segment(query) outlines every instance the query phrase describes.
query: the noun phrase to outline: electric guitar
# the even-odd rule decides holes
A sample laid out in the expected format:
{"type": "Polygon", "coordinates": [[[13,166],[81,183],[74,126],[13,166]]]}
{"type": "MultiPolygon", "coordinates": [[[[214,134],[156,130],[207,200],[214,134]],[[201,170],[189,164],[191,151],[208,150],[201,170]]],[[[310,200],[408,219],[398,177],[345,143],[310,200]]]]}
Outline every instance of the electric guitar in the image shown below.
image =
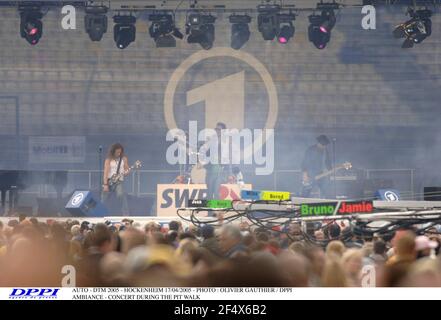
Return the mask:
{"type": "Polygon", "coordinates": [[[119,174],[114,174],[108,179],[108,183],[109,191],[114,191],[119,184],[123,182],[123,179],[125,175],[129,172],[134,169],[139,169],[142,165],[141,161],[137,160],[131,167],[129,167],[128,171],[124,172],[120,172],[119,174]]]}
{"type": "Polygon", "coordinates": [[[348,170],[352,168],[352,164],[350,162],[346,162],[342,164],[341,164],[330,170],[325,171],[322,173],[317,175],[311,179],[311,178],[307,181],[302,181],[303,187],[306,188],[312,188],[315,183],[320,180],[326,177],[331,175],[340,170],[344,169],[348,170]]]}

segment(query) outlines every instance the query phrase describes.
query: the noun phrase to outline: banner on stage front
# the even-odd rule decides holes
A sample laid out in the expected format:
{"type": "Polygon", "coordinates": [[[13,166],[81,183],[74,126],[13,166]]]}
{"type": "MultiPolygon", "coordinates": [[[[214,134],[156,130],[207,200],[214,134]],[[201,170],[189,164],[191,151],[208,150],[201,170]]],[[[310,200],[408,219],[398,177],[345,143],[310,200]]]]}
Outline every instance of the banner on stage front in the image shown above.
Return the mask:
{"type": "MultiPolygon", "coordinates": [[[[189,200],[196,199],[206,199],[207,195],[207,188],[205,184],[158,184],[157,189],[157,216],[168,217],[175,216],[178,209],[187,207],[189,200]]],[[[239,200],[240,198],[241,188],[246,189],[252,189],[252,185],[248,184],[241,186],[234,184],[223,184],[220,188],[220,196],[218,200],[239,200]]]]}

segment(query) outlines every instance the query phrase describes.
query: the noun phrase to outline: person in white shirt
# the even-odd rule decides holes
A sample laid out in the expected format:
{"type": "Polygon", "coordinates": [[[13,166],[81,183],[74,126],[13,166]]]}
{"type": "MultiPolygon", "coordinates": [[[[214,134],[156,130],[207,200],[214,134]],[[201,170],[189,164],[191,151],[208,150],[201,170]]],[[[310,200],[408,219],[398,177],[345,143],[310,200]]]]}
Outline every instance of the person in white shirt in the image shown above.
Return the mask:
{"type": "Polygon", "coordinates": [[[114,143],[110,148],[107,156],[104,163],[103,188],[103,202],[106,202],[110,196],[115,195],[122,205],[122,215],[127,215],[129,214],[127,198],[124,189],[123,184],[124,176],[128,175],[130,171],[128,164],[128,159],[124,152],[123,146],[119,143],[114,143]],[[109,187],[109,179],[116,175],[120,175],[120,183],[117,184],[112,188],[109,187]]]}

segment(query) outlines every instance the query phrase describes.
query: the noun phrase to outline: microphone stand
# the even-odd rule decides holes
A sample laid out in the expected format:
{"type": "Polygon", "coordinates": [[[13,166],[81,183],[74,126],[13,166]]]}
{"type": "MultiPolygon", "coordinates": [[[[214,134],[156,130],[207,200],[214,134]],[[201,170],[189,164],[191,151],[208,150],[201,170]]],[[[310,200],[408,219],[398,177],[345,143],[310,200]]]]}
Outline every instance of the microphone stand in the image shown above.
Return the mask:
{"type": "Polygon", "coordinates": [[[102,164],[103,166],[102,159],[102,153],[103,147],[100,145],[98,148],[98,153],[99,169],[99,173],[100,177],[99,180],[100,184],[99,185],[99,189],[104,183],[103,179],[102,164]]]}
{"type": "Polygon", "coordinates": [[[336,169],[335,171],[336,165],[336,138],[332,138],[332,144],[333,162],[333,168],[334,186],[334,198],[337,199],[337,190],[336,173],[336,169]]]}

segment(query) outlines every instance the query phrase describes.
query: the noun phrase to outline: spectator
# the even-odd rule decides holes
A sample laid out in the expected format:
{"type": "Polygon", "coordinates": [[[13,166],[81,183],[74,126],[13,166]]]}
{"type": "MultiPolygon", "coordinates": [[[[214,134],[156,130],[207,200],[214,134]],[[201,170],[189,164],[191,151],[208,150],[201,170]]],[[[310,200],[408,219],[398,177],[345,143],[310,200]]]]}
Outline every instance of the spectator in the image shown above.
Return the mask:
{"type": "Polygon", "coordinates": [[[297,241],[298,242],[294,242],[289,246],[289,250],[293,251],[295,253],[299,254],[303,254],[305,250],[305,247],[303,242],[297,241]]]}
{"type": "MultiPolygon", "coordinates": [[[[229,259],[214,266],[200,282],[205,286],[216,287],[275,287],[286,286],[287,281],[280,269],[280,267],[275,257],[268,253],[264,253],[253,258],[255,259],[233,260],[229,259]]],[[[240,232],[239,228],[236,229],[240,232]]]]}
{"type": "Polygon", "coordinates": [[[377,265],[381,265],[385,263],[387,259],[386,250],[387,249],[386,244],[383,240],[378,240],[373,243],[373,252],[369,255],[369,259],[372,260],[373,263],[377,265]]]}
{"type": "Polygon", "coordinates": [[[239,227],[241,232],[250,232],[250,227],[249,223],[245,220],[239,223],[239,227]]]}
{"type": "Polygon", "coordinates": [[[336,223],[332,223],[328,228],[329,240],[337,240],[340,238],[341,230],[340,226],[336,223]]]}
{"type": "Polygon", "coordinates": [[[97,224],[92,232],[87,235],[85,241],[89,245],[83,259],[81,260],[79,265],[80,273],[83,277],[79,279],[79,286],[99,286],[104,284],[100,274],[100,266],[101,260],[104,256],[106,254],[112,251],[113,241],[111,233],[105,224],[97,224]]]}
{"type": "Polygon", "coordinates": [[[337,258],[341,258],[346,250],[344,245],[343,242],[335,240],[329,243],[326,248],[326,254],[327,258],[334,256],[337,258]]]}
{"type": "Polygon", "coordinates": [[[155,232],[151,234],[151,235],[148,239],[148,244],[151,245],[157,245],[161,244],[166,245],[170,245],[169,239],[167,239],[163,233],[159,232],[155,232]]]}
{"type": "Polygon", "coordinates": [[[323,274],[321,281],[321,285],[324,287],[348,287],[348,282],[341,261],[335,255],[331,255],[327,260],[324,267],[323,274]]]}
{"type": "Polygon", "coordinates": [[[239,228],[233,225],[225,225],[221,230],[219,239],[219,243],[221,251],[225,257],[232,258],[246,253],[246,247],[242,243],[242,235],[239,228]]]}
{"type": "Polygon", "coordinates": [[[179,241],[182,240],[187,239],[191,239],[196,240],[197,238],[195,233],[194,230],[192,231],[188,231],[180,233],[178,236],[179,241]]]}
{"type": "Polygon", "coordinates": [[[153,245],[151,246],[140,246],[131,250],[127,256],[124,267],[128,281],[131,286],[144,287],[150,286],[157,287],[173,286],[174,287],[183,285],[182,281],[182,277],[190,275],[190,266],[179,258],[181,257],[176,255],[174,250],[171,246],[165,245],[153,245]]]}
{"type": "Polygon", "coordinates": [[[314,235],[316,240],[319,241],[323,241],[325,240],[325,236],[323,232],[324,231],[319,230],[315,230],[317,231],[314,231],[314,235]]]}
{"type": "Polygon", "coordinates": [[[318,287],[322,286],[322,276],[324,271],[326,259],[325,253],[321,247],[316,246],[306,245],[304,251],[304,255],[308,260],[311,267],[310,280],[310,285],[314,287],[318,287]]]}
{"type": "Polygon", "coordinates": [[[218,241],[215,236],[215,232],[214,228],[210,225],[205,225],[200,229],[202,240],[201,247],[206,249],[213,254],[217,256],[222,256],[218,241]]]}
{"type": "Polygon", "coordinates": [[[285,274],[287,281],[287,286],[294,287],[306,287],[309,285],[310,273],[310,265],[307,259],[302,255],[297,254],[291,251],[283,251],[278,257],[280,268],[285,274]]]}
{"type": "Polygon", "coordinates": [[[154,221],[151,221],[146,224],[144,229],[147,236],[155,232],[160,232],[161,228],[160,224],[154,221]]]}
{"type": "Polygon", "coordinates": [[[181,224],[177,221],[171,221],[169,224],[169,230],[172,231],[176,231],[178,234],[181,230],[181,224]]]}
{"type": "MultiPolygon", "coordinates": [[[[245,225],[227,224],[218,229],[210,223],[199,228],[183,226],[178,221],[170,222],[173,230],[161,229],[157,222],[148,222],[142,230],[142,222],[125,219],[124,223],[93,224],[89,222],[51,220],[45,222],[32,219],[17,220],[11,219],[6,227],[0,222],[0,286],[34,287],[61,286],[61,265],[72,264],[76,265],[78,286],[230,286],[322,286],[341,287],[361,285],[361,269],[364,263],[376,265],[378,286],[441,286],[441,259],[433,259],[439,246],[438,235],[416,237],[412,231],[400,230],[392,237],[375,235],[375,242],[365,242],[362,249],[348,248],[350,241],[362,242],[355,239],[353,234],[345,231],[338,236],[339,240],[329,241],[325,252],[321,246],[327,242],[325,238],[314,246],[305,240],[315,241],[313,237],[293,239],[288,227],[282,230],[273,224],[263,227],[250,227],[245,225]],[[386,250],[393,245],[392,257],[387,260],[386,250]]],[[[337,236],[336,228],[329,225],[327,232],[330,238],[337,236]]],[[[294,231],[298,230],[299,224],[291,224],[294,231]]],[[[317,229],[316,239],[321,237],[317,229]]]]}
{"type": "Polygon", "coordinates": [[[403,264],[407,265],[413,263],[416,259],[416,247],[415,238],[416,240],[415,234],[411,231],[405,231],[399,233],[394,239],[393,244],[394,242],[394,255],[388,259],[387,264],[389,266],[396,264],[403,264]]]}
{"type": "Polygon", "coordinates": [[[438,260],[427,258],[421,258],[411,266],[408,273],[406,277],[403,281],[401,285],[407,287],[441,287],[441,268],[440,261],[438,260]]]}
{"type": "Polygon", "coordinates": [[[124,263],[125,263],[125,255],[121,253],[117,252],[110,252],[103,257],[100,262],[99,266],[102,280],[104,285],[115,286],[129,286],[129,283],[124,263]]]}
{"type": "Polygon", "coordinates": [[[342,265],[345,272],[346,277],[347,281],[347,285],[351,287],[357,287],[361,286],[361,271],[363,264],[362,265],[363,258],[363,254],[362,250],[358,249],[349,249],[343,254],[342,261],[342,265]]]}
{"type": "Polygon", "coordinates": [[[432,255],[434,258],[435,254],[435,250],[438,246],[438,242],[434,241],[432,241],[426,236],[417,236],[415,240],[415,249],[417,253],[417,259],[422,259],[420,258],[428,257],[432,255]]]}
{"type": "Polygon", "coordinates": [[[18,215],[19,223],[21,223],[26,220],[26,215],[22,213],[21,213],[18,215]]]}
{"type": "Polygon", "coordinates": [[[77,225],[73,225],[71,228],[71,236],[72,236],[71,240],[73,241],[77,241],[81,243],[84,239],[84,236],[81,229],[81,226],[77,225]]]}
{"type": "Polygon", "coordinates": [[[179,236],[181,240],[185,238],[191,237],[192,238],[196,239],[199,235],[199,228],[195,225],[192,224],[188,226],[183,234],[185,235],[183,236],[182,234],[179,236]]]}
{"type": "Polygon", "coordinates": [[[138,246],[143,246],[145,245],[147,240],[146,237],[145,233],[133,227],[129,227],[122,232],[120,233],[121,247],[121,251],[123,254],[127,254],[130,250],[138,246]]]}
{"type": "Polygon", "coordinates": [[[165,239],[167,243],[176,248],[178,247],[178,232],[174,230],[169,230],[165,236],[165,239]]]}

